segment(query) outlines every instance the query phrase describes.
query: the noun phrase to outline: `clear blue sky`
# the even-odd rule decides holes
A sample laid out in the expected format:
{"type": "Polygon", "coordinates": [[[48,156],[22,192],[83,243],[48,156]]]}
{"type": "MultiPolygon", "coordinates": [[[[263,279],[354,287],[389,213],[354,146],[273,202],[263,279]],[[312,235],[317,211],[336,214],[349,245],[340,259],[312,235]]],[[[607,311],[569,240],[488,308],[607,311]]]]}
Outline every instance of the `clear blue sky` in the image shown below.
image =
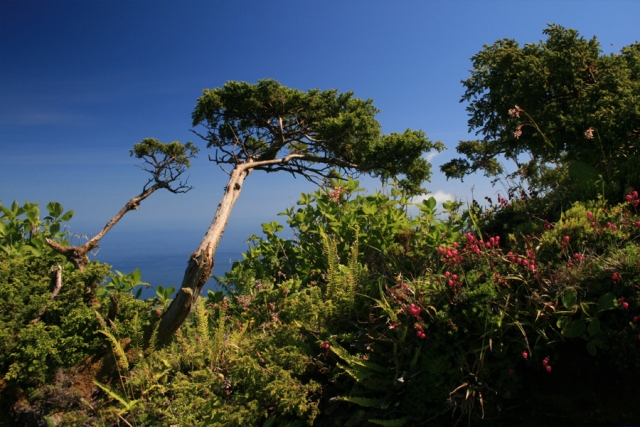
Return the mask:
{"type": "MultiPolygon", "coordinates": [[[[77,213],[71,225],[79,233],[96,233],[129,198],[139,193],[147,178],[127,152],[133,144],[147,137],[200,143],[204,151],[194,163],[189,182],[196,188],[187,194],[156,193],[117,225],[120,231],[141,230],[166,236],[167,245],[178,240],[183,232],[202,234],[211,220],[227,178],[207,157],[207,150],[189,130],[192,110],[202,89],[219,87],[229,80],[254,82],[262,78],[275,78],[283,84],[304,90],[338,88],[375,101],[384,132],[423,129],[431,139],[443,141],[450,149],[435,158],[430,191],[470,199],[473,184],[477,195],[494,194],[487,180],[479,176],[467,182],[447,181],[437,167],[454,156],[458,140],[469,139],[460,81],[469,77],[470,57],[499,38],[514,38],[522,44],[539,41],[548,22],[574,28],[588,38],[596,35],[607,53],[639,40],[640,1],[492,1],[297,1],[0,1],[0,7],[0,199],[5,206],[15,199],[46,202],[54,199],[77,213]]],[[[224,239],[223,247],[244,247],[243,240],[297,200],[299,194],[315,187],[285,175],[255,173],[249,177],[224,239]]],[[[365,181],[369,189],[379,185],[374,181],[365,181]]],[[[157,234],[151,245],[163,245],[157,234]]]]}

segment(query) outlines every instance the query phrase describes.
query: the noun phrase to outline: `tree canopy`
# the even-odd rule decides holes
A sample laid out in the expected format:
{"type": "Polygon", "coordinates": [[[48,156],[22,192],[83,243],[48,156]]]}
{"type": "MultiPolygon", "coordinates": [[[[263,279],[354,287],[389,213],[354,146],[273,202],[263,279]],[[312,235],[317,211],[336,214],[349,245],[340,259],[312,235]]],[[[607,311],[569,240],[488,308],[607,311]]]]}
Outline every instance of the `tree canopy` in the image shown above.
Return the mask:
{"type": "Polygon", "coordinates": [[[461,178],[479,170],[490,176],[498,176],[505,171],[497,156],[516,161],[517,174],[535,186],[552,187],[558,183],[549,183],[550,172],[564,166],[575,177],[584,177],[586,171],[612,185],[617,198],[627,187],[640,185],[640,174],[635,166],[639,160],[638,140],[640,130],[640,42],[624,47],[618,53],[605,55],[595,37],[588,41],[575,30],[552,24],[542,32],[548,36],[546,40],[521,46],[513,39],[501,39],[472,57],[473,65],[470,77],[462,82],[466,90],[460,102],[468,102],[469,128],[482,138],[460,142],[456,150],[465,157],[454,159],[440,167],[449,178],[461,178]]]}
{"type": "Polygon", "coordinates": [[[410,194],[422,194],[421,184],[430,177],[430,165],[421,155],[431,150],[441,151],[445,146],[439,142],[431,143],[422,131],[407,130],[403,133],[382,134],[380,123],[374,118],[378,112],[371,99],[364,100],[353,97],[353,93],[314,89],[305,92],[283,86],[273,79],[264,79],[255,84],[231,81],[220,88],[204,90],[193,113],[193,126],[203,125],[207,132],[199,135],[207,141],[207,147],[216,149],[215,161],[222,164],[259,163],[251,169],[271,172],[283,170],[315,181],[332,176],[332,171],[353,172],[364,172],[387,180],[400,174],[399,186],[410,194]],[[282,156],[283,162],[274,162],[277,156],[282,156]]]}

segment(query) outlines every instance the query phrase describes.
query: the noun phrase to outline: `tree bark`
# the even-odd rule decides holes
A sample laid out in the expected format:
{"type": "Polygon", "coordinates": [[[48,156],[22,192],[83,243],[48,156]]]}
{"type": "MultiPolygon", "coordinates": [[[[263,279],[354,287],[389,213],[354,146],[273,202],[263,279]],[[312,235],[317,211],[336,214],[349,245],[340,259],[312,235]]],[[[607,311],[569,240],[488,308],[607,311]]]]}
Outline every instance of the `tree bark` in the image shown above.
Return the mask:
{"type": "Polygon", "coordinates": [[[209,278],[214,266],[214,255],[227,224],[232,210],[241,192],[243,183],[253,167],[253,163],[243,163],[236,165],[232,171],[222,199],[219,204],[214,217],[205,235],[198,248],[191,254],[182,283],[181,288],[167,310],[162,316],[157,339],[160,345],[166,343],[182,324],[190,313],[204,285],[209,278]]]}

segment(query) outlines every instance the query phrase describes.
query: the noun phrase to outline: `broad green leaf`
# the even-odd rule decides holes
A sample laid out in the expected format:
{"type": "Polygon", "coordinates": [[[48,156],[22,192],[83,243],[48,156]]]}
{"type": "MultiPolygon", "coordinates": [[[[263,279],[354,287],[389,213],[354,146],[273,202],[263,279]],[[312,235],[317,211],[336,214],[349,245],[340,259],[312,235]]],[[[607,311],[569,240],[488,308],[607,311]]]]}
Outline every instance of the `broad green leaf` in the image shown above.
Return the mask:
{"type": "Polygon", "coordinates": [[[55,223],[50,226],[49,230],[52,235],[56,235],[60,230],[61,226],[59,223],[55,223]]]}
{"type": "Polygon", "coordinates": [[[68,211],[57,220],[60,222],[66,222],[70,220],[73,216],[75,213],[75,211],[71,210],[68,211]]]}
{"type": "Polygon", "coordinates": [[[587,348],[588,353],[593,356],[596,356],[597,354],[597,349],[594,341],[589,341],[586,346],[587,348]]]}
{"type": "Polygon", "coordinates": [[[377,419],[369,419],[368,422],[373,424],[380,425],[387,427],[400,427],[405,425],[409,420],[409,418],[405,417],[401,418],[387,420],[377,419]]]}
{"type": "Polygon", "coordinates": [[[430,197],[430,198],[424,201],[425,205],[431,209],[432,210],[436,207],[437,203],[435,197],[430,197]]]}
{"type": "Polygon", "coordinates": [[[562,331],[562,335],[568,338],[575,338],[579,337],[583,335],[586,329],[586,321],[583,319],[578,319],[568,324],[562,331]]]}
{"type": "Polygon", "coordinates": [[[617,300],[615,295],[611,293],[608,293],[603,295],[598,299],[597,306],[597,311],[600,312],[612,309],[616,307],[617,300]]]}
{"type": "Polygon", "coordinates": [[[357,404],[357,405],[365,407],[372,407],[380,405],[382,402],[382,400],[378,398],[370,398],[354,396],[339,396],[334,398],[334,400],[344,401],[357,404]]]}
{"type": "Polygon", "coordinates": [[[567,289],[562,297],[562,299],[563,303],[566,308],[570,309],[576,305],[577,299],[577,295],[576,290],[571,288],[572,289],[567,289]]]}
{"type": "Polygon", "coordinates": [[[139,269],[137,268],[131,273],[130,274],[130,278],[134,285],[136,285],[140,282],[141,278],[141,273],[139,269]]]}
{"type": "Polygon", "coordinates": [[[46,207],[47,210],[52,217],[55,218],[59,217],[63,212],[63,208],[61,204],[57,202],[56,202],[51,201],[46,207]]]}

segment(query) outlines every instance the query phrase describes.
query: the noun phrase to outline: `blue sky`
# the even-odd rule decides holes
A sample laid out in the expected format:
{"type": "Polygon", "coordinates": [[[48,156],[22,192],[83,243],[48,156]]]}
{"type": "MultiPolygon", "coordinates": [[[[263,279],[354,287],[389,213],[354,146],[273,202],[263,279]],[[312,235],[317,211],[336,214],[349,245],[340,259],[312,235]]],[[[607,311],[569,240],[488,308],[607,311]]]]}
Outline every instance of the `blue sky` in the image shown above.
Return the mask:
{"type": "MultiPolygon", "coordinates": [[[[431,139],[443,141],[450,149],[433,158],[433,179],[425,187],[440,197],[451,196],[470,201],[472,185],[477,199],[496,192],[482,176],[463,182],[446,180],[437,167],[454,156],[458,140],[468,139],[465,105],[458,102],[464,90],[459,82],[469,76],[470,57],[499,38],[514,38],[522,44],[539,41],[548,22],[574,28],[588,38],[596,34],[607,54],[638,40],[637,19],[640,15],[639,1],[492,1],[244,1],[0,1],[0,201],[58,201],[77,212],[71,227],[78,233],[96,233],[129,198],[139,193],[147,178],[127,152],[133,144],[151,136],[166,142],[191,140],[203,148],[190,173],[190,183],[196,188],[188,194],[157,193],[124,218],[114,233],[137,231],[140,247],[183,244],[188,235],[194,249],[211,220],[227,178],[207,157],[207,149],[189,130],[193,108],[202,89],[218,87],[230,79],[254,83],[260,78],[275,78],[283,84],[303,90],[336,88],[354,92],[357,97],[374,99],[384,132],[423,129],[431,139]]],[[[315,190],[311,184],[289,176],[256,173],[249,176],[222,243],[222,249],[243,248],[246,237],[298,199],[300,193],[315,190]]],[[[375,180],[363,181],[370,190],[380,186],[375,180]]]]}

